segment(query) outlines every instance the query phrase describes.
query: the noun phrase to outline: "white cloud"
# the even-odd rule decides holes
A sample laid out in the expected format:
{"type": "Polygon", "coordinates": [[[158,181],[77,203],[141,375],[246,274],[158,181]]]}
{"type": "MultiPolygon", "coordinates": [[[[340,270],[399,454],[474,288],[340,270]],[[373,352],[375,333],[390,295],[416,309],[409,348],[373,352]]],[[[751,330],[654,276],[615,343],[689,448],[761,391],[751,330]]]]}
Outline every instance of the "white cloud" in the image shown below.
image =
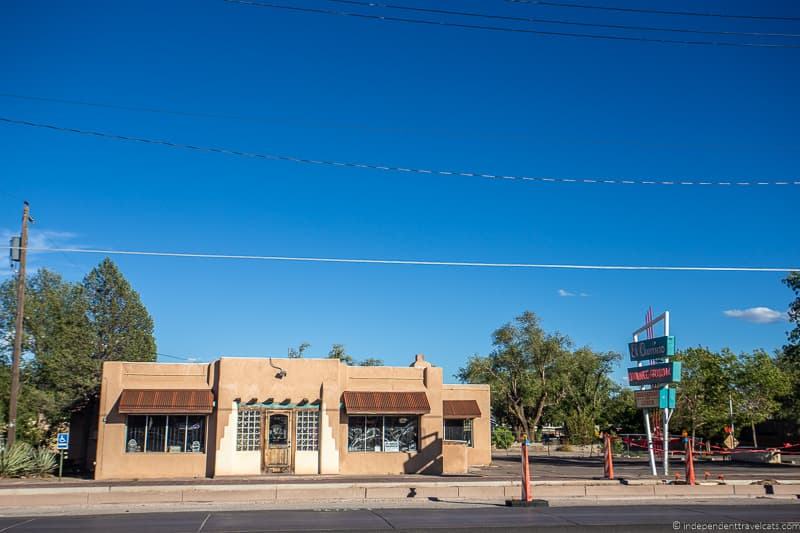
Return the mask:
{"type": "MultiPolygon", "coordinates": [[[[32,227],[29,232],[28,241],[28,267],[31,272],[40,266],[35,256],[49,253],[44,251],[38,251],[35,249],[48,248],[84,248],[85,246],[74,242],[78,235],[72,232],[58,231],[34,228],[32,227]]],[[[9,266],[8,252],[6,252],[5,257],[0,256],[0,279],[12,275],[12,271],[9,266]]],[[[0,246],[7,247],[11,236],[19,236],[19,230],[13,231],[5,228],[0,230],[0,246]]],[[[62,254],[62,258],[66,257],[62,254]]]]}
{"type": "Polygon", "coordinates": [[[584,297],[588,297],[589,295],[588,293],[584,292],[574,292],[564,289],[558,289],[557,293],[561,297],[573,297],[577,296],[584,297]]]}
{"type": "Polygon", "coordinates": [[[754,307],[746,309],[733,309],[724,311],[723,314],[728,317],[742,320],[758,324],[765,324],[783,321],[788,319],[787,313],[771,309],[767,307],[754,307]]]}

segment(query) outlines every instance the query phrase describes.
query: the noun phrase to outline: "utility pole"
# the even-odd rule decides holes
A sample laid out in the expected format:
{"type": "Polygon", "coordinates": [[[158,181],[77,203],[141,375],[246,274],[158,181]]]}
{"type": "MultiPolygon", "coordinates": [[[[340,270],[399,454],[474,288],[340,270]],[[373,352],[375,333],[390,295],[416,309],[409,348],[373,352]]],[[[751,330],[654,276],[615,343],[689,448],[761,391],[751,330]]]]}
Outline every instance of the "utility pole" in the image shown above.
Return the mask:
{"type": "Polygon", "coordinates": [[[25,284],[26,252],[28,237],[28,222],[33,223],[28,202],[24,202],[19,255],[19,267],[17,283],[17,303],[15,329],[15,337],[13,349],[12,376],[10,394],[7,447],[10,448],[15,443],[16,433],[17,403],[20,385],[20,363],[22,344],[24,313],[25,284]]]}

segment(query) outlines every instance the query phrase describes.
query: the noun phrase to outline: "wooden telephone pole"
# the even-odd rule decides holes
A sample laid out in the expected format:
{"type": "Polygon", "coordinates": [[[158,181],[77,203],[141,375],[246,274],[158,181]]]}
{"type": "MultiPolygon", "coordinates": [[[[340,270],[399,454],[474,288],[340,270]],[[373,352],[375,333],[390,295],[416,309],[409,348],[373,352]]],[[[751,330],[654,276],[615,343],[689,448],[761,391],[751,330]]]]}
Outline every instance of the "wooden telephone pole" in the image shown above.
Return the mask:
{"type": "Polygon", "coordinates": [[[19,267],[17,283],[17,303],[15,327],[15,336],[13,349],[12,376],[10,393],[7,446],[9,448],[15,443],[16,435],[17,403],[19,392],[20,382],[20,362],[22,346],[24,311],[25,285],[26,253],[28,238],[28,222],[33,222],[30,212],[28,201],[24,202],[19,253],[19,267]]]}

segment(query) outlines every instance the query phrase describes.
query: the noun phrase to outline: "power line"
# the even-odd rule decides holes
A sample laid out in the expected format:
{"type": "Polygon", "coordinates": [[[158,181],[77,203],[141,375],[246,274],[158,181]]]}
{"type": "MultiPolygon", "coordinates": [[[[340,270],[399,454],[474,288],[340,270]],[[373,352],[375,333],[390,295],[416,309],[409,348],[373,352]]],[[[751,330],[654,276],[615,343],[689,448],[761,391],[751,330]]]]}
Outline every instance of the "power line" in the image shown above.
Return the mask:
{"type": "Polygon", "coordinates": [[[773,16],[728,14],[709,12],[705,13],[701,12],[674,11],[637,8],[627,8],[623,7],[582,4],[566,3],[543,0],[505,0],[510,3],[541,5],[543,6],[597,10],[649,14],[655,14],[685,16],[708,17],[734,19],[757,20],[790,21],[800,21],[800,17],[773,16]]]}
{"type": "MultiPolygon", "coordinates": [[[[188,117],[269,123],[287,123],[295,126],[337,130],[342,129],[351,129],[378,132],[393,132],[419,135],[420,131],[434,133],[437,137],[446,136],[463,139],[478,138],[541,139],[532,133],[521,131],[503,131],[487,132],[483,130],[467,134],[462,131],[457,132],[445,127],[427,126],[420,128],[375,125],[355,122],[328,121],[324,122],[305,121],[287,116],[265,116],[178,110],[159,107],[145,107],[93,101],[68,99],[0,92],[0,97],[37,102],[43,102],[136,112],[188,117]]],[[[636,146],[659,148],[699,148],[718,149],[731,147],[730,143],[662,142],[655,142],[630,139],[600,138],[578,138],[556,139],[548,136],[547,141],[559,144],[579,142],[587,144],[636,146]]],[[[772,144],[773,147],[797,151],[797,146],[788,144],[778,145],[772,144]]]]}
{"type": "Polygon", "coordinates": [[[463,29],[480,30],[563,37],[570,37],[603,40],[641,42],[648,42],[664,44],[696,45],[738,47],[773,48],[800,48],[800,45],[796,45],[781,43],[759,43],[716,41],[683,40],[641,37],[552,31],[473,24],[380,15],[374,15],[362,13],[319,8],[294,6],[247,0],[223,0],[226,2],[264,8],[297,12],[330,15],[391,22],[408,23],[422,25],[459,28],[463,29]]]}
{"type": "Polygon", "coordinates": [[[174,142],[66,127],[9,118],[0,116],[0,122],[49,130],[128,142],[162,146],[192,151],[222,154],[248,158],[347,168],[353,168],[440,176],[477,177],[496,180],[522,181],[548,183],[561,183],[641,185],[722,186],[740,187],[745,186],[765,186],[770,185],[781,186],[800,185],[800,180],[790,181],[758,181],[746,180],[724,181],[669,180],[657,179],[641,179],[633,180],[617,178],[613,179],[601,178],[592,179],[586,178],[567,178],[543,176],[526,176],[493,174],[478,172],[452,171],[416,168],[330,160],[311,159],[285,155],[242,151],[233,149],[201,146],[174,142]]]}
{"type": "Polygon", "coordinates": [[[77,248],[37,247],[27,249],[32,251],[134,256],[243,260],[326,263],[367,264],[418,266],[435,266],[458,267],[535,269],[597,270],[620,271],[699,271],[722,272],[776,272],[780,273],[800,271],[800,267],[754,267],[732,266],[650,266],[628,265],[587,265],[565,264],[514,263],[424,260],[367,259],[361,258],[337,258],[303,257],[201,253],[116,250],[77,248]]]}
{"type": "Polygon", "coordinates": [[[189,362],[198,362],[197,358],[177,356],[168,354],[160,353],[157,352],[156,355],[161,357],[165,357],[173,359],[186,361],[189,362]]]}
{"type": "Polygon", "coordinates": [[[393,4],[370,2],[355,0],[325,0],[334,3],[367,7],[446,15],[451,15],[492,20],[546,24],[569,25],[574,26],[643,31],[671,32],[692,34],[758,37],[787,37],[798,38],[800,34],[786,33],[725,31],[659,27],[634,25],[610,24],[595,23],[528,17],[510,16],[442,9],[417,7],[393,4]]]}

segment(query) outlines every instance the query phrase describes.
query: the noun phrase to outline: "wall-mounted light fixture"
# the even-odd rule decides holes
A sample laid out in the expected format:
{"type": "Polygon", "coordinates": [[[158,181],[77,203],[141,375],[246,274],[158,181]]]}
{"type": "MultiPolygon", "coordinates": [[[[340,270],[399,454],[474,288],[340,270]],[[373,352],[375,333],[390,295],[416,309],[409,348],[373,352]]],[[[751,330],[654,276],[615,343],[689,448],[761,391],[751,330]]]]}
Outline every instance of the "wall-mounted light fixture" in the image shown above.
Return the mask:
{"type": "Polygon", "coordinates": [[[278,370],[278,373],[274,376],[279,379],[283,379],[287,374],[286,370],[280,367],[273,364],[272,359],[270,356],[269,361],[269,365],[278,370]]]}

